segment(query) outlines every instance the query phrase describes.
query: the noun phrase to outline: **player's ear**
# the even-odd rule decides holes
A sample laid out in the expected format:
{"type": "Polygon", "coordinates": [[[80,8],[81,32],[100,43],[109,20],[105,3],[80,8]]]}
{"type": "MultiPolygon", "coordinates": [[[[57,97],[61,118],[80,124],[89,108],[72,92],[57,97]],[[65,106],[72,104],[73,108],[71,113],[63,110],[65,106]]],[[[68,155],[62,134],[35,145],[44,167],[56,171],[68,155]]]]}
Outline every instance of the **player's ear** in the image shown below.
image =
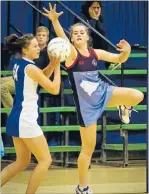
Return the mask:
{"type": "Polygon", "coordinates": [[[28,49],[26,48],[22,48],[22,52],[23,54],[27,54],[28,53],[28,49]]]}

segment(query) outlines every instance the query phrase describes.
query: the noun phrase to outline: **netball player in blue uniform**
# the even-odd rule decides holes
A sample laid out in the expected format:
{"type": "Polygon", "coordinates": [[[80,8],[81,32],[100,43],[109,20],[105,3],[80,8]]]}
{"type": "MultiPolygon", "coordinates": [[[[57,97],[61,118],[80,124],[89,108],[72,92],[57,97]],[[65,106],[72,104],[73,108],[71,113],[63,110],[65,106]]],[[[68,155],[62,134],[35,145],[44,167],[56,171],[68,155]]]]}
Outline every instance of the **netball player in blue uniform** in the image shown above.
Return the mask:
{"type": "Polygon", "coordinates": [[[7,37],[5,45],[10,52],[14,53],[21,53],[21,58],[14,61],[13,75],[15,82],[16,93],[13,106],[7,122],[6,131],[8,135],[12,136],[16,153],[16,161],[11,164],[2,170],[1,177],[1,184],[3,185],[7,182],[19,172],[25,169],[29,165],[31,157],[31,152],[35,156],[38,162],[37,166],[32,173],[29,181],[27,189],[26,194],[34,194],[41,182],[44,178],[47,171],[51,163],[51,156],[49,150],[48,145],[41,129],[38,123],[39,113],[38,98],[38,83],[44,88],[51,94],[58,94],[60,87],[60,61],[58,57],[53,56],[49,56],[51,62],[47,67],[42,70],[35,66],[33,60],[38,58],[40,53],[40,49],[38,43],[36,39],[32,34],[28,34],[18,37],[14,34],[7,37]],[[54,72],[54,80],[52,81],[49,80],[49,76],[54,72]]]}
{"type": "MultiPolygon", "coordinates": [[[[78,160],[79,184],[76,189],[76,194],[89,194],[93,193],[87,185],[87,179],[88,169],[95,146],[96,142],[96,136],[97,120],[103,112],[106,106],[111,107],[117,106],[121,106],[121,118],[124,122],[129,123],[129,115],[131,111],[131,106],[135,106],[143,100],[143,94],[139,91],[133,89],[117,87],[111,86],[107,83],[99,76],[97,66],[97,61],[100,60],[116,63],[124,63],[128,58],[130,54],[131,48],[128,42],[121,40],[117,45],[117,50],[120,51],[120,54],[114,54],[103,50],[95,49],[91,48],[89,44],[90,39],[87,27],[79,23],[72,26],[70,31],[71,35],[71,54],[67,59],[65,63],[66,67],[68,71],[69,78],[73,92],[73,95],[77,111],[78,121],[79,121],[82,144],[82,148],[78,160]]],[[[61,37],[68,40],[58,20],[59,16],[63,14],[63,12],[57,13],[55,4],[53,9],[50,3],[48,11],[45,7],[44,9],[45,13],[42,14],[51,20],[57,36],[61,37]]]]}

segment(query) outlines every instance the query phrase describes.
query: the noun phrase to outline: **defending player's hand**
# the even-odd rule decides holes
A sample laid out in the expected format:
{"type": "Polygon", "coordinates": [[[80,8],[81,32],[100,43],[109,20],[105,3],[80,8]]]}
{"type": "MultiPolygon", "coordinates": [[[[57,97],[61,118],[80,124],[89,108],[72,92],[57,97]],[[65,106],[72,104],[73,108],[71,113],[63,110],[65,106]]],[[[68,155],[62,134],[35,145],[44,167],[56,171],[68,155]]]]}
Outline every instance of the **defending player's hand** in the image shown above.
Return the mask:
{"type": "Polygon", "coordinates": [[[129,43],[123,39],[124,40],[120,40],[120,41],[117,45],[117,51],[124,52],[130,52],[131,51],[131,47],[129,43]]]}
{"type": "Polygon", "coordinates": [[[52,21],[52,23],[58,19],[60,15],[61,16],[63,13],[63,11],[62,11],[58,13],[56,11],[56,4],[54,4],[53,9],[51,3],[49,3],[49,10],[47,10],[47,9],[43,7],[43,8],[46,13],[41,13],[48,18],[48,19],[52,21]]]}

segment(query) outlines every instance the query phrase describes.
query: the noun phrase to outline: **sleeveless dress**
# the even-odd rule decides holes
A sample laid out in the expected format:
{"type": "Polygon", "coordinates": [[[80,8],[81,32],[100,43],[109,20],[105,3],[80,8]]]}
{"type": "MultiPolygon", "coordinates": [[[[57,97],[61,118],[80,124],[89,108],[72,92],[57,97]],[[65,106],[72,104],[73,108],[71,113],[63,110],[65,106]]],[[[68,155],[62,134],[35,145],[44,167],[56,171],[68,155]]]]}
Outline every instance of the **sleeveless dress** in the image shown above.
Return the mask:
{"type": "Polygon", "coordinates": [[[20,59],[16,59],[16,61],[14,61],[13,73],[13,77],[15,81],[15,85],[16,93],[14,100],[13,106],[7,122],[6,129],[6,133],[11,136],[23,138],[31,138],[39,136],[43,134],[43,133],[38,123],[39,119],[39,107],[38,103],[39,95],[38,83],[36,82],[32,79],[27,76],[26,71],[26,67],[29,65],[34,65],[34,62],[24,58],[20,59]]]}
{"type": "Polygon", "coordinates": [[[110,85],[101,77],[98,71],[97,64],[98,58],[93,48],[89,48],[90,56],[88,57],[82,55],[77,50],[78,54],[76,59],[74,62],[71,66],[67,67],[69,79],[73,92],[73,96],[77,112],[78,124],[83,127],[86,127],[92,124],[97,121],[97,120],[102,114],[108,102],[112,95],[112,93],[115,87],[110,85]]]}

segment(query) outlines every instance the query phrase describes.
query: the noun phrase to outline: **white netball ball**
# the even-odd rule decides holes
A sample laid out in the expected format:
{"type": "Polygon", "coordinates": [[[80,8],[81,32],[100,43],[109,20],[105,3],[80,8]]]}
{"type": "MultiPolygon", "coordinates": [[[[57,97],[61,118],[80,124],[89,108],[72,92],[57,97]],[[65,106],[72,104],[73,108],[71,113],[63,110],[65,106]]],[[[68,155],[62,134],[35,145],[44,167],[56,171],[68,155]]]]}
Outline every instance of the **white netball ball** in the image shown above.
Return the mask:
{"type": "Polygon", "coordinates": [[[70,43],[66,40],[62,38],[58,37],[53,39],[49,42],[49,43],[47,47],[47,49],[48,53],[52,55],[61,56],[60,59],[61,62],[65,61],[70,54],[70,43]]]}

